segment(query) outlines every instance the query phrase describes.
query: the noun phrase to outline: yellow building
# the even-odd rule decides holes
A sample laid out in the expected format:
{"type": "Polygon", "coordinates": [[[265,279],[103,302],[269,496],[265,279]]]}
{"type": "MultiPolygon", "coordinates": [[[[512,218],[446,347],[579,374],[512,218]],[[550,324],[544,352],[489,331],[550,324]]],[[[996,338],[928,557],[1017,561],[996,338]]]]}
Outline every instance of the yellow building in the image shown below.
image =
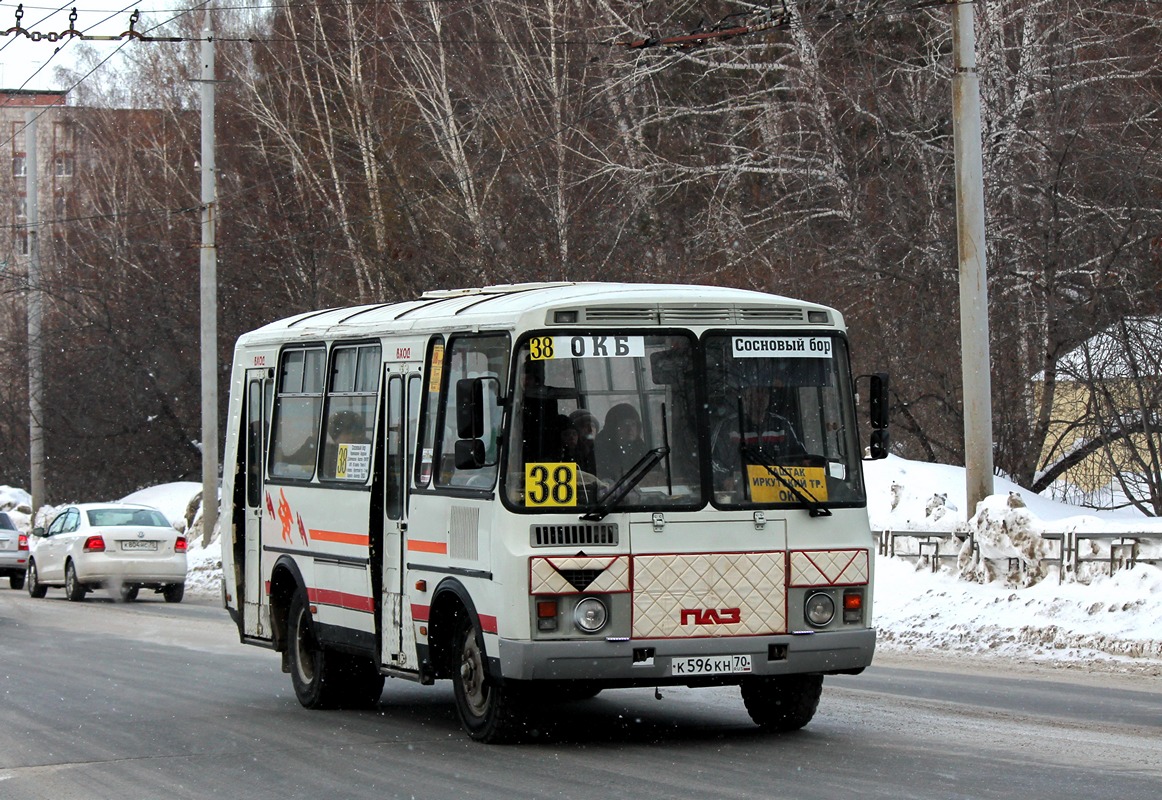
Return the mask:
{"type": "Polygon", "coordinates": [[[1043,470],[1066,459],[1077,461],[1059,479],[1054,495],[1101,509],[1134,504],[1151,514],[1162,514],[1162,317],[1123,318],[1059,359],[1051,425],[1042,457],[1043,470]]]}

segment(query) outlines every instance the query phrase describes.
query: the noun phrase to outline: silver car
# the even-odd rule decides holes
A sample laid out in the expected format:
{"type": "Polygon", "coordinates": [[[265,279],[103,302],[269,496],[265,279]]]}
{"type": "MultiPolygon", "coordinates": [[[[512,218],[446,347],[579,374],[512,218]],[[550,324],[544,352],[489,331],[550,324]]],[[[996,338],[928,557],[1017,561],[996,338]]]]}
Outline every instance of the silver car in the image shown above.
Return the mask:
{"type": "Polygon", "coordinates": [[[12,589],[18,590],[23,588],[25,583],[25,573],[27,568],[29,552],[28,536],[17,529],[10,516],[5,512],[0,512],[0,577],[7,576],[12,589]]]}
{"type": "Polygon", "coordinates": [[[68,600],[79,601],[92,589],[103,587],[127,601],[135,600],[141,587],[161,592],[167,602],[179,602],[183,599],[187,568],[187,539],[159,510],[143,505],[111,503],[107,504],[80,504],[64,507],[42,533],[33,536],[27,572],[27,588],[32,598],[44,597],[49,587],[64,587],[68,600]]]}

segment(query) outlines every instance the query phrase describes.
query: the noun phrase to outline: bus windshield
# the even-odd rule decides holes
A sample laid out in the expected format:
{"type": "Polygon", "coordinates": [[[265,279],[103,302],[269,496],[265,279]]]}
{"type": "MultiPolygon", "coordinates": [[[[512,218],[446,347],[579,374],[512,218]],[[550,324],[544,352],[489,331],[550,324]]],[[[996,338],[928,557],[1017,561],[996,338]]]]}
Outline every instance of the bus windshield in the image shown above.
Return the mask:
{"type": "Polygon", "coordinates": [[[833,335],[806,335],[738,334],[708,334],[703,341],[708,397],[709,448],[712,468],[712,495],[715,505],[728,507],[782,505],[805,506],[820,514],[828,505],[863,503],[858,439],[852,409],[850,379],[845,340],[833,335]]]}
{"type": "Polygon", "coordinates": [[[506,487],[509,504],[531,510],[586,510],[609,505],[638,508],[700,507],[705,502],[700,479],[696,392],[695,342],[691,334],[573,334],[556,332],[525,339],[516,356],[515,404],[511,420],[506,487]]]}
{"type": "Polygon", "coordinates": [[[532,511],[577,511],[594,520],[615,509],[641,510],[702,507],[708,500],[720,508],[798,507],[820,516],[831,506],[862,504],[864,500],[846,346],[842,336],[829,334],[707,333],[699,343],[691,334],[632,335],[552,332],[527,338],[517,352],[514,402],[510,425],[505,492],[511,506],[532,511]]]}

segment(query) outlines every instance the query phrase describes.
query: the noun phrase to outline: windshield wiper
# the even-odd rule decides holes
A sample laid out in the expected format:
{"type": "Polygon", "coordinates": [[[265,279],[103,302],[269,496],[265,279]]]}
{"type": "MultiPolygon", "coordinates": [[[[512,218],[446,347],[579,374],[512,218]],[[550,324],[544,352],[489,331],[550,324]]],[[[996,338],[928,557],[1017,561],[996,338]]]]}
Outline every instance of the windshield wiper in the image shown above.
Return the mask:
{"type": "Polygon", "coordinates": [[[821,504],[821,502],[804,488],[799,487],[782,472],[782,468],[771,461],[760,449],[748,444],[742,443],[739,448],[745,459],[761,466],[794,495],[799,501],[808,506],[810,517],[831,516],[832,512],[821,504]]]}
{"type": "Polygon", "coordinates": [[[605,518],[615,505],[619,503],[659,462],[669,454],[670,449],[667,445],[651,449],[611,486],[603,496],[598,499],[593,509],[579,518],[585,521],[600,521],[605,518]]]}

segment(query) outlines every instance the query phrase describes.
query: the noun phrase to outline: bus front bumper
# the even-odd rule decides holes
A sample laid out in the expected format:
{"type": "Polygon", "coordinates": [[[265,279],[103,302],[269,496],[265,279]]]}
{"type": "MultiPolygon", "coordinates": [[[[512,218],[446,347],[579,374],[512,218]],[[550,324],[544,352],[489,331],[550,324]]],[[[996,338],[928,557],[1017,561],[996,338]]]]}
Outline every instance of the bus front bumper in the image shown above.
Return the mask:
{"type": "Polygon", "coordinates": [[[769,676],[811,673],[833,674],[858,672],[871,663],[876,641],[876,629],[868,628],[858,630],[748,637],[639,640],[529,641],[501,639],[498,650],[500,675],[507,680],[558,681],[584,681],[611,686],[664,685],[693,685],[711,683],[735,683],[748,675],[769,676]],[[711,673],[697,671],[689,673],[690,659],[705,659],[721,665],[726,657],[749,656],[749,670],[711,673]]]}

